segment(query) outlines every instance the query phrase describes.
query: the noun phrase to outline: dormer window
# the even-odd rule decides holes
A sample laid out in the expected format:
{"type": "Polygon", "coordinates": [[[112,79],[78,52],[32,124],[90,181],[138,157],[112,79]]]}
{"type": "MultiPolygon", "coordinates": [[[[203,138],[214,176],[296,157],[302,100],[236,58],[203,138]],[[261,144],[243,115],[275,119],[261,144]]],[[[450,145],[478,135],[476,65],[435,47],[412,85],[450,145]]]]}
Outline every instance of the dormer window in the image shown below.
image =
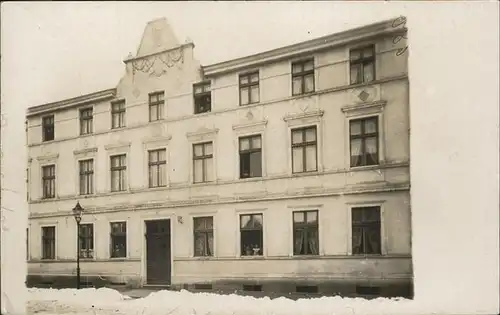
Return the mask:
{"type": "Polygon", "coordinates": [[[210,82],[204,82],[193,85],[194,93],[194,104],[195,106],[194,113],[197,114],[203,113],[211,111],[211,86],[210,82]]]}

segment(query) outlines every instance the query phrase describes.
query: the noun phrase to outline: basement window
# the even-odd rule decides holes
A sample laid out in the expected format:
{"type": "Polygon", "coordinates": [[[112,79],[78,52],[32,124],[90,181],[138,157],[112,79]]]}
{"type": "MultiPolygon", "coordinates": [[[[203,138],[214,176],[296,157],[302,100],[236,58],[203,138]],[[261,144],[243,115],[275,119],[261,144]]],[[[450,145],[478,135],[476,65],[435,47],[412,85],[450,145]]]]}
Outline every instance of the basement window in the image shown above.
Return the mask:
{"type": "Polygon", "coordinates": [[[199,290],[212,290],[212,285],[210,284],[194,284],[194,289],[199,290]]]}
{"type": "Polygon", "coordinates": [[[356,286],[356,293],[360,295],[380,295],[381,290],[380,287],[374,286],[356,286]]]}
{"type": "Polygon", "coordinates": [[[296,286],[296,292],[299,293],[318,293],[318,287],[316,286],[296,286]]]}
{"type": "Polygon", "coordinates": [[[247,291],[258,292],[262,291],[262,285],[243,285],[243,291],[247,291]]]}

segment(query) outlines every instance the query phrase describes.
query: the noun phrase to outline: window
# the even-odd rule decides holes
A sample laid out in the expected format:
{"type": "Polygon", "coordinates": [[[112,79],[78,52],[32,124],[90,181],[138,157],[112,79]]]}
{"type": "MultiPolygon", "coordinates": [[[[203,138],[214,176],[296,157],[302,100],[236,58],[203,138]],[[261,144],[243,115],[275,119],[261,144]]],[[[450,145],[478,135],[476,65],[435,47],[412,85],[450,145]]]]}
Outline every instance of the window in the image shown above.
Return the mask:
{"type": "Polygon", "coordinates": [[[240,75],[239,78],[240,100],[240,105],[246,105],[259,102],[259,75],[258,71],[253,73],[240,75]]]}
{"type": "Polygon", "coordinates": [[[261,135],[254,135],[256,136],[242,137],[239,140],[240,169],[240,178],[262,177],[262,154],[261,135]]]}
{"type": "Polygon", "coordinates": [[[312,126],[310,127],[300,128],[292,130],[292,169],[293,173],[299,173],[304,172],[317,171],[317,133],[316,126],[312,126]]]}
{"type": "Polygon", "coordinates": [[[42,182],[43,192],[42,194],[43,198],[54,198],[55,196],[55,165],[48,165],[46,166],[42,166],[42,182]]]}
{"type": "Polygon", "coordinates": [[[199,217],[193,218],[194,230],[194,256],[213,256],[214,253],[213,248],[214,244],[213,231],[213,217],[199,217]]]}
{"type": "Polygon", "coordinates": [[[149,188],[157,187],[161,187],[166,186],[166,149],[160,149],[156,150],[149,151],[148,163],[149,173],[149,188]]]}
{"type": "Polygon", "coordinates": [[[93,109],[91,108],[87,108],[85,109],[81,109],[80,112],[80,133],[81,135],[90,134],[93,132],[93,109]]]}
{"type": "Polygon", "coordinates": [[[193,152],[194,174],[194,183],[205,182],[213,181],[214,177],[213,164],[213,142],[206,142],[208,143],[193,144],[193,152]]]}
{"type": "Polygon", "coordinates": [[[118,191],[122,191],[126,190],[126,154],[121,154],[123,155],[110,156],[111,168],[111,191],[115,192],[118,191]]]}
{"type": "Polygon", "coordinates": [[[240,238],[241,256],[259,256],[263,254],[263,214],[246,214],[244,215],[240,215],[240,238]]]}
{"type": "Polygon", "coordinates": [[[211,86],[210,82],[206,82],[197,84],[193,85],[194,91],[195,114],[203,113],[212,111],[211,110],[211,86]]]}
{"type": "Polygon", "coordinates": [[[293,226],[294,248],[294,255],[319,255],[319,246],[318,223],[318,210],[313,211],[299,211],[293,212],[293,226]]]}
{"type": "Polygon", "coordinates": [[[371,254],[381,254],[381,233],[380,210],[379,205],[374,207],[366,207],[352,208],[352,252],[354,255],[371,254]]]}
{"type": "Polygon", "coordinates": [[[93,163],[94,163],[93,159],[87,159],[89,160],[85,160],[79,161],[79,170],[80,174],[79,175],[80,195],[86,195],[91,194],[93,193],[94,179],[94,167],[93,163]]]}
{"type": "Polygon", "coordinates": [[[125,111],[126,113],[125,105],[125,101],[124,100],[111,103],[112,125],[112,129],[121,128],[125,126],[125,111]]]}
{"type": "Polygon", "coordinates": [[[42,130],[43,134],[42,135],[43,139],[41,140],[46,141],[50,141],[54,140],[55,134],[54,114],[46,117],[45,116],[42,120],[42,130]]]}
{"type": "Polygon", "coordinates": [[[149,120],[150,122],[159,120],[162,118],[162,114],[164,102],[164,92],[155,92],[149,94],[149,120]]]}
{"type": "Polygon", "coordinates": [[[127,250],[126,237],[127,233],[126,226],[126,222],[111,222],[110,225],[111,234],[110,232],[110,254],[111,258],[123,258],[127,256],[127,250]]]}
{"type": "Polygon", "coordinates": [[[362,48],[350,50],[350,84],[358,84],[373,81],[375,78],[375,61],[374,46],[370,44],[370,46],[362,48]]]}
{"type": "Polygon", "coordinates": [[[378,145],[378,117],[367,118],[352,120],[350,122],[350,163],[351,167],[375,165],[379,164],[378,145]]]}
{"type": "Polygon", "coordinates": [[[51,226],[49,227],[42,227],[42,259],[55,259],[55,226],[51,226]]]}
{"type": "Polygon", "coordinates": [[[83,224],[79,225],[80,230],[78,234],[79,238],[79,252],[80,258],[93,258],[94,247],[93,230],[93,224],[83,224]]]}
{"type": "Polygon", "coordinates": [[[314,63],[313,59],[297,62],[292,63],[292,95],[299,95],[314,92],[315,87],[314,80],[314,63]]]}

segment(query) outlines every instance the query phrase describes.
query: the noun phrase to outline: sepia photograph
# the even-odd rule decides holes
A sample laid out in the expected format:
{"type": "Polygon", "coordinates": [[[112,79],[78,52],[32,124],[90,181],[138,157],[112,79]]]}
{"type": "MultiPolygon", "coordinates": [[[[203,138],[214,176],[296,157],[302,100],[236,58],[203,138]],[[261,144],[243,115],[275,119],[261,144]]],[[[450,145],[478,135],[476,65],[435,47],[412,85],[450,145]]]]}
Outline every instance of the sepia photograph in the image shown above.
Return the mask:
{"type": "MultiPolygon", "coordinates": [[[[6,315],[37,314],[229,315],[252,314],[417,314],[458,312],[484,314],[498,312],[498,216],[498,30],[477,38],[490,47],[489,54],[497,58],[489,72],[491,92],[483,114],[456,111],[465,116],[442,118],[452,105],[437,112],[414,95],[435,99],[441,85],[424,82],[436,77],[445,55],[431,57],[421,34],[432,31],[422,19],[424,6],[391,1],[342,3],[264,2],[118,2],[2,3],[2,180],[1,313],[6,315]],[[484,130],[461,140],[476,148],[474,159],[490,156],[480,163],[490,171],[475,170],[470,176],[484,175],[484,198],[473,219],[467,219],[467,209],[455,210],[465,214],[450,218],[456,204],[471,205],[470,196],[462,188],[442,188],[448,184],[466,185],[466,166],[461,167],[464,178],[430,165],[433,153],[437,162],[452,165],[479,162],[453,161],[463,150],[439,145],[445,140],[458,147],[436,117],[455,125],[468,119],[484,130]],[[489,292],[474,303],[460,300],[456,286],[489,292]],[[472,254],[448,269],[468,237],[472,254]],[[471,276],[463,268],[474,268],[475,280],[491,279],[479,287],[466,283],[471,276]],[[473,234],[464,235],[453,221],[472,224],[473,234]],[[434,292],[447,297],[432,306],[434,292]],[[436,198],[442,198],[447,204],[428,206],[436,198]],[[480,252],[482,244],[492,246],[487,255],[480,252]],[[423,73],[422,62],[437,73],[423,73]],[[457,232],[458,243],[446,248],[457,232]],[[481,133],[490,137],[474,143],[481,133]],[[414,256],[429,262],[419,265],[414,256]],[[419,46],[413,50],[413,33],[419,46]],[[439,228],[442,221],[451,225],[439,228]]],[[[467,6],[464,2],[456,19],[439,28],[445,34],[461,23],[476,25],[483,15],[498,27],[498,13],[493,2],[467,6]]],[[[428,18],[439,23],[438,12],[428,18]]],[[[461,90],[447,86],[450,94],[461,90]]]]}

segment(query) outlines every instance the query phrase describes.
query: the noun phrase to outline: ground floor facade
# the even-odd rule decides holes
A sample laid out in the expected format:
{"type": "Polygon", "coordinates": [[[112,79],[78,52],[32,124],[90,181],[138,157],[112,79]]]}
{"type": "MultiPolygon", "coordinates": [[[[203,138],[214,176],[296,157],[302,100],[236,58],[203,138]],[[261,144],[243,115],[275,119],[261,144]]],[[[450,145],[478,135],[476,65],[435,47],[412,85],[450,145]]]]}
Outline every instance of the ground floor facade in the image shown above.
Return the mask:
{"type": "Polygon", "coordinates": [[[149,285],[177,288],[211,290],[235,290],[273,292],[301,292],[327,294],[371,294],[389,296],[409,296],[412,290],[410,199],[408,190],[293,198],[283,198],[279,200],[249,200],[227,203],[215,203],[170,207],[144,207],[135,209],[85,213],[80,224],[80,237],[78,241],[76,221],[70,215],[31,218],[28,230],[28,284],[49,286],[66,281],[70,287],[76,274],[76,253],[79,252],[82,281],[138,287],[149,285]]]}

